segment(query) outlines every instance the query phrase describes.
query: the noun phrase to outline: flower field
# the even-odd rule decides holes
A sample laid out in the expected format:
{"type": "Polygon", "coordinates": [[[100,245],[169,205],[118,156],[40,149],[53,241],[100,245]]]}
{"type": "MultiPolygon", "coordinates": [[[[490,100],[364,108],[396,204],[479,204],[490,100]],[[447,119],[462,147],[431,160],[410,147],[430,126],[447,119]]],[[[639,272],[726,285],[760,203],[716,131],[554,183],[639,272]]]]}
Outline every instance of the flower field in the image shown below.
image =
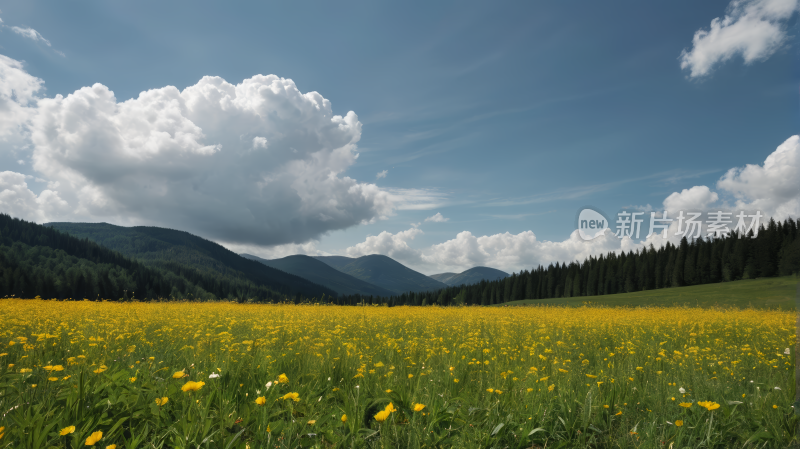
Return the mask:
{"type": "Polygon", "coordinates": [[[591,448],[786,447],[796,442],[797,419],[793,411],[795,318],[792,312],[679,308],[528,307],[522,308],[345,307],[322,305],[245,305],[225,303],[148,303],[70,302],[1,299],[0,304],[0,448],[165,448],[428,447],[591,448]]]}

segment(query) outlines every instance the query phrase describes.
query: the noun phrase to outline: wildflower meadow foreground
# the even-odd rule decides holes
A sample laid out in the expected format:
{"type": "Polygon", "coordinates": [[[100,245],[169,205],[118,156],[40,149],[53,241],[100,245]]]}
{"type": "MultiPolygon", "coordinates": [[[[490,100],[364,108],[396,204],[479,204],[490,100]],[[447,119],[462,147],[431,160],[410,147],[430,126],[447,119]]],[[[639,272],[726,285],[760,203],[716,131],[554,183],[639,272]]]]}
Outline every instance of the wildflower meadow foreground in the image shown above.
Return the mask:
{"type": "Polygon", "coordinates": [[[245,305],[226,303],[150,303],[70,302],[0,299],[0,448],[280,448],[317,447],[684,448],[786,447],[795,443],[798,421],[793,411],[795,318],[792,312],[679,308],[528,307],[524,308],[365,307],[317,305],[245,305]]]}

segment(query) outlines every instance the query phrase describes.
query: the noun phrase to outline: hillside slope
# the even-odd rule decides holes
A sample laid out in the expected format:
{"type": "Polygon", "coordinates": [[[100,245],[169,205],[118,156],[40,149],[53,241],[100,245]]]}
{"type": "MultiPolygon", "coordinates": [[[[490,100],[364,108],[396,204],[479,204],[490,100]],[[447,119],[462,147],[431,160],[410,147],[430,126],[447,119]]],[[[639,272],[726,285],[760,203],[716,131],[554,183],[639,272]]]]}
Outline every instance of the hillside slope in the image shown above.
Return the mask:
{"type": "Polygon", "coordinates": [[[56,222],[45,225],[80,238],[85,238],[129,257],[139,260],[148,265],[155,266],[180,274],[188,270],[195,270],[202,275],[219,279],[235,279],[256,284],[287,295],[301,295],[305,297],[337,296],[335,291],[302,278],[264,265],[258,262],[244,258],[218,244],[183,231],[154,227],[124,227],[103,223],[60,223],[56,222]]]}
{"type": "Polygon", "coordinates": [[[447,287],[447,285],[413,270],[386,256],[380,255],[369,255],[353,259],[340,256],[318,256],[314,258],[322,261],[339,270],[361,280],[397,293],[432,291],[447,287]]]}
{"type": "Polygon", "coordinates": [[[351,295],[355,294],[386,297],[394,295],[392,291],[373,285],[336,269],[320,260],[304,255],[297,255],[289,256],[279,259],[268,260],[247,254],[241,254],[242,257],[257,261],[270,267],[299,276],[329,288],[343,295],[351,295]]]}
{"type": "Polygon", "coordinates": [[[509,276],[509,274],[497,269],[486,267],[474,267],[461,273],[443,273],[429,276],[432,278],[451,286],[468,285],[477,284],[484,280],[489,281],[501,280],[509,276]]]}

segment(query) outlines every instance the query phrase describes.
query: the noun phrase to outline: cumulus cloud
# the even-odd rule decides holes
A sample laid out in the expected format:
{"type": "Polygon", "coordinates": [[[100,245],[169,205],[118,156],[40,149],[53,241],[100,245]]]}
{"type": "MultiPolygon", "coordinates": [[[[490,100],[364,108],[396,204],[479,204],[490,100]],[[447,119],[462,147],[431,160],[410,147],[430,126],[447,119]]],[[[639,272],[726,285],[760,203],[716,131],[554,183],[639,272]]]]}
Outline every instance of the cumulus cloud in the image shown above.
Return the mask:
{"type": "Polygon", "coordinates": [[[9,171],[2,171],[0,175],[0,211],[16,217],[24,217],[37,221],[42,221],[49,215],[64,213],[68,208],[67,203],[59,197],[57,192],[48,189],[37,195],[28,188],[25,175],[9,171]]]}
{"type": "Polygon", "coordinates": [[[713,19],[709,29],[701,29],[695,32],[691,50],[684,49],[680,55],[681,69],[689,69],[691,78],[703,77],[710,74],[716,65],[727,61],[740,54],[746,64],[766,59],[777,51],[787,40],[786,23],[800,7],[800,0],[734,0],[729,4],[725,17],[713,19]]]}
{"type": "MultiPolygon", "coordinates": [[[[628,237],[618,238],[608,229],[595,239],[588,241],[581,239],[577,229],[564,241],[539,240],[532,231],[476,236],[468,231],[459,232],[453,239],[421,249],[412,248],[409,243],[423,232],[415,227],[395,234],[383,232],[347,249],[346,254],[353,257],[369,254],[385,254],[419,271],[427,273],[451,271],[458,272],[476,266],[488,266],[508,271],[516,271],[557,262],[583,261],[591,255],[596,256],[610,252],[630,251],[648,246],[662,247],[667,241],[677,244],[682,236],[676,236],[678,220],[672,222],[665,238],[659,230],[643,240],[635,241],[628,237]]],[[[783,220],[800,217],[800,155],[800,136],[792,136],[784,142],[760,165],[749,165],[729,170],[716,184],[717,193],[707,186],[696,186],[673,193],[666,198],[656,216],[661,219],[661,211],[667,211],[668,218],[676,218],[680,211],[703,213],[703,237],[707,232],[707,213],[719,210],[735,213],[741,211],[752,213],[759,210],[767,219],[783,220]]],[[[643,207],[628,206],[627,208],[650,212],[653,208],[648,205],[643,207]]],[[[647,235],[649,229],[644,228],[641,237],[647,235]]],[[[732,215],[730,229],[736,225],[732,215]]]]}
{"type": "Polygon", "coordinates": [[[387,176],[388,172],[388,170],[384,170],[382,171],[377,173],[376,178],[377,179],[385,178],[387,176]]]}
{"type": "Polygon", "coordinates": [[[445,218],[441,213],[437,212],[435,215],[428,217],[423,221],[428,222],[445,222],[449,220],[449,218],[445,218]]]}
{"type": "Polygon", "coordinates": [[[25,71],[21,62],[0,54],[0,141],[18,141],[22,139],[26,129],[35,110],[37,95],[43,88],[43,80],[30,75],[25,71]]]}
{"type": "MultiPolygon", "coordinates": [[[[25,73],[20,62],[4,57],[0,58],[0,113],[15,119],[15,127],[1,120],[0,132],[9,133],[24,126],[32,144],[31,163],[40,177],[47,179],[53,192],[70,206],[68,211],[58,210],[27,211],[23,217],[38,220],[109,221],[120,224],[148,224],[184,229],[218,241],[243,244],[272,245],[307,242],[329,232],[393,215],[393,196],[370,183],[361,183],[343,174],[358,159],[357,144],[361,136],[361,124],[354,112],[336,116],[329,101],[316,92],[302,93],[291,79],[258,75],[234,85],[218,77],[207,77],[181,91],[171,86],[145,91],[135,98],[120,103],[108,87],[98,84],[52,98],[35,97],[43,82],[25,73]]],[[[394,196],[414,200],[413,191],[394,196]]]]}
{"type": "Polygon", "coordinates": [[[16,26],[12,26],[11,28],[13,32],[34,41],[40,41],[44,43],[49,47],[51,46],[51,43],[46,39],[36,30],[28,27],[24,28],[16,26]]]}

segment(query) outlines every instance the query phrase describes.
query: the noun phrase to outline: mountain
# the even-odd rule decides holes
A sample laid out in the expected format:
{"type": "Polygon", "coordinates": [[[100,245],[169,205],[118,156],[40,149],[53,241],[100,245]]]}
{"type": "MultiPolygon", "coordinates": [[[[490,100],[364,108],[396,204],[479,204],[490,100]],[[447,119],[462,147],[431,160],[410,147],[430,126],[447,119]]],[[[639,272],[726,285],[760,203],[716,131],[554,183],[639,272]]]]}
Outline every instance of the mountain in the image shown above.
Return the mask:
{"type": "Polygon", "coordinates": [[[87,239],[130,258],[138,260],[147,265],[183,275],[194,272],[198,276],[209,279],[209,288],[215,282],[233,282],[233,291],[227,293],[241,297],[247,289],[248,284],[260,286],[283,296],[302,296],[308,298],[337,295],[335,291],[298,276],[275,269],[245,258],[215,243],[183,231],[154,227],[124,227],[103,223],[72,223],[54,222],[45,225],[81,239],[87,239]]]}
{"type": "Polygon", "coordinates": [[[357,258],[351,258],[340,256],[317,256],[313,258],[321,261],[342,272],[361,280],[399,294],[410,292],[432,291],[447,287],[447,285],[413,270],[386,256],[380,255],[370,255],[357,258]]]}
{"type": "Polygon", "coordinates": [[[484,280],[491,281],[500,280],[509,276],[509,274],[499,270],[487,267],[475,267],[460,273],[442,273],[428,276],[438,281],[451,286],[470,285],[479,283],[484,280]]]}
{"type": "Polygon", "coordinates": [[[173,299],[211,300],[225,298],[253,298],[257,300],[283,300],[285,296],[266,287],[236,279],[211,277],[187,268],[178,273],[157,267],[149,266],[88,240],[74,237],[53,228],[13,218],[5,214],[0,215],[0,295],[28,298],[39,296],[44,298],[79,299],[173,299]]]}
{"type": "Polygon", "coordinates": [[[387,297],[393,296],[395,292],[371,284],[338,270],[327,264],[310,256],[302,255],[289,256],[279,259],[268,260],[247,254],[241,254],[242,257],[256,261],[268,266],[306,279],[334,290],[340,294],[347,295],[361,294],[359,295],[387,297]]]}
{"type": "Polygon", "coordinates": [[[459,273],[454,273],[448,272],[444,273],[443,273],[431,275],[428,276],[440,282],[447,284],[449,279],[459,275],[459,273]]]}

